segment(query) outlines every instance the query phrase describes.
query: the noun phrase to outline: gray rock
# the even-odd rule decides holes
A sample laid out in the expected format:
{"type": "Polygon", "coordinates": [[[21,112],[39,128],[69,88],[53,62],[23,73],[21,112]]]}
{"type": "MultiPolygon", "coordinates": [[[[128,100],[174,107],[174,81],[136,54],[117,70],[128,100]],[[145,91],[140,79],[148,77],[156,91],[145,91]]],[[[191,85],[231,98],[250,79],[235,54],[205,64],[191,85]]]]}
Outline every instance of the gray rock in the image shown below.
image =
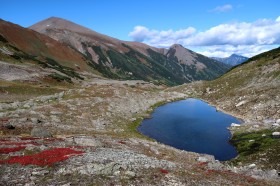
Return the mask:
{"type": "Polygon", "coordinates": [[[280,132],[274,132],[273,131],[272,136],[276,138],[280,138],[280,132]]]}
{"type": "Polygon", "coordinates": [[[241,106],[247,103],[249,101],[246,100],[244,100],[240,102],[235,105],[237,107],[241,106]]]}
{"type": "Polygon", "coordinates": [[[136,175],[136,173],[131,171],[125,171],[125,173],[124,174],[130,178],[137,176],[136,175]]]}
{"type": "Polygon", "coordinates": [[[252,169],[256,167],[256,164],[251,164],[247,167],[250,169],[252,169]]]}
{"type": "Polygon", "coordinates": [[[113,175],[115,172],[119,171],[121,166],[118,163],[113,162],[106,164],[102,164],[90,163],[81,167],[80,166],[78,171],[82,174],[91,175],[93,174],[98,175],[113,175]]]}
{"type": "Polygon", "coordinates": [[[199,162],[208,162],[208,159],[205,157],[200,157],[196,160],[199,162]]]}
{"type": "Polygon", "coordinates": [[[20,103],[19,102],[15,102],[10,104],[11,108],[15,109],[19,107],[20,105],[20,103]]]}
{"type": "Polygon", "coordinates": [[[37,124],[41,122],[41,121],[37,119],[39,118],[30,118],[30,119],[33,124],[37,124]]]}
{"type": "Polygon", "coordinates": [[[215,160],[217,161],[213,161],[208,164],[208,168],[212,170],[220,170],[225,166],[221,163],[219,162],[221,161],[215,160]]]}
{"type": "Polygon", "coordinates": [[[102,146],[102,143],[98,140],[95,139],[91,137],[83,136],[77,136],[79,137],[74,137],[74,141],[77,145],[88,146],[93,146],[98,147],[102,146]]]}
{"type": "Polygon", "coordinates": [[[52,137],[52,135],[46,128],[40,127],[34,127],[31,131],[31,136],[36,137],[41,137],[45,138],[52,137]]]}

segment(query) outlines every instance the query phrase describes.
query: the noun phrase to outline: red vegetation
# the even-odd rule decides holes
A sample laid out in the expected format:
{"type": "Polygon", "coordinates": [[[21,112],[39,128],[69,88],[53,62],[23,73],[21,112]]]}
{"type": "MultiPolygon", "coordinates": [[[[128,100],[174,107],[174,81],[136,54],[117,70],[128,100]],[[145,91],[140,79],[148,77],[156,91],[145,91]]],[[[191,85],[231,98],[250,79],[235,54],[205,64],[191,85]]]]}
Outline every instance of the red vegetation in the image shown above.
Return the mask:
{"type": "Polygon", "coordinates": [[[2,124],[7,123],[9,120],[9,118],[1,118],[0,120],[2,124]]]}
{"type": "Polygon", "coordinates": [[[37,154],[24,156],[16,156],[11,158],[7,160],[0,160],[0,164],[2,164],[6,163],[11,164],[18,163],[22,165],[27,165],[31,164],[41,166],[52,166],[54,163],[62,161],[68,159],[70,156],[75,155],[81,154],[83,153],[82,151],[78,151],[68,148],[56,148],[54,149],[46,150],[41,152],[37,154]]]}
{"type": "Polygon", "coordinates": [[[122,144],[126,144],[126,142],[124,141],[118,141],[118,143],[122,144]]]}
{"type": "Polygon", "coordinates": [[[199,166],[204,166],[208,164],[208,162],[200,162],[196,165],[199,166]]]}
{"type": "Polygon", "coordinates": [[[169,172],[168,171],[164,169],[160,169],[160,172],[164,174],[168,174],[169,172]]]}
{"type": "MultiPolygon", "coordinates": [[[[20,147],[10,148],[0,148],[0,154],[7,154],[11,152],[16,152],[26,148],[25,146],[18,146],[20,147]]],[[[1,163],[1,159],[0,161],[1,163]]]]}

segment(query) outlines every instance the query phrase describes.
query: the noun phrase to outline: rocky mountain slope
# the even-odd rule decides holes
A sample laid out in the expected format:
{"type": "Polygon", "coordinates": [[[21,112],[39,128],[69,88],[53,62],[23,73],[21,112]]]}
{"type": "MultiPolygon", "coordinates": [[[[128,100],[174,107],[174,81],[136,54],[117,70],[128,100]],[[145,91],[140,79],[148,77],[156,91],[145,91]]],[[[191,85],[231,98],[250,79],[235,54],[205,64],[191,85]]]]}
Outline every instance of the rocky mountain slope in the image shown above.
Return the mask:
{"type": "Polygon", "coordinates": [[[92,61],[91,66],[97,69],[107,77],[111,78],[132,79],[138,79],[171,85],[179,84],[196,80],[207,80],[215,78],[226,72],[230,67],[206,57],[190,51],[178,45],[174,45],[168,50],[160,49],[149,46],[142,43],[123,41],[103,35],[69,21],[59,18],[51,17],[32,26],[30,28],[41,33],[45,34],[58,41],[65,43],[83,53],[88,59],[92,61]]]}
{"type": "Polygon", "coordinates": [[[231,56],[223,58],[216,57],[212,57],[212,59],[222,62],[229,65],[234,66],[238,65],[248,60],[249,58],[239,55],[235,54],[232,54],[231,56]]]}
{"type": "MultiPolygon", "coordinates": [[[[0,20],[0,60],[12,64],[17,64],[17,68],[25,68],[23,67],[34,69],[37,67],[37,78],[33,78],[33,81],[39,81],[43,79],[53,78],[59,80],[65,80],[69,82],[72,82],[71,78],[78,80],[83,80],[82,73],[87,72],[91,74],[96,74],[95,70],[88,65],[88,62],[84,56],[80,53],[66,45],[44,35],[29,29],[24,28],[18,25],[2,20],[0,20]]],[[[4,72],[9,74],[9,70],[3,71],[2,69],[2,77],[4,72]]],[[[15,68],[11,67],[10,70],[15,68]]],[[[5,68],[8,68],[7,64],[5,68]]],[[[3,64],[1,62],[1,67],[3,64]]]]}

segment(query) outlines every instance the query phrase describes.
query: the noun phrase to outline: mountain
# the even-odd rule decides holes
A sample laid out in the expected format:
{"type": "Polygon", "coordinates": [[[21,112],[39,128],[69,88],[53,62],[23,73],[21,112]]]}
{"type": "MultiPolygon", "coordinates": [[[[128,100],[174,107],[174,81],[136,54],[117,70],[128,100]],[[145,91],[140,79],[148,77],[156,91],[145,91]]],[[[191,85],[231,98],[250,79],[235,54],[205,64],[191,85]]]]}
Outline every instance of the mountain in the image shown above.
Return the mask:
{"type": "Polygon", "coordinates": [[[141,79],[146,81],[150,81],[161,84],[174,85],[197,80],[208,80],[216,78],[226,72],[230,67],[206,57],[186,49],[181,46],[175,45],[168,49],[169,50],[152,47],[142,43],[122,41],[99,33],[69,21],[60,18],[52,17],[42,21],[29,28],[44,34],[60,42],[68,45],[85,55],[87,59],[91,61],[90,66],[97,70],[105,76],[109,78],[122,79],[141,79]],[[191,54],[189,55],[184,57],[184,54],[191,54]]]}
{"type": "Polygon", "coordinates": [[[248,60],[249,58],[239,55],[235,54],[233,54],[230,56],[225,58],[213,57],[211,58],[213,59],[224,63],[229,65],[234,66],[238,65],[248,60]]]}
{"type": "Polygon", "coordinates": [[[198,80],[202,80],[204,79],[209,80],[219,76],[225,72],[224,70],[229,68],[229,66],[222,63],[220,63],[212,59],[185,48],[181,45],[177,44],[173,44],[169,49],[164,51],[164,53],[167,57],[170,60],[175,61],[181,65],[185,73],[187,78],[191,81],[198,80]]]}
{"type": "Polygon", "coordinates": [[[65,77],[70,83],[71,78],[78,79],[83,79],[80,74],[82,72],[87,72],[92,73],[93,69],[88,65],[85,57],[80,53],[74,49],[71,48],[67,45],[59,42],[47,36],[34,31],[30,29],[27,29],[15,24],[1,20],[0,21],[0,60],[5,62],[22,64],[23,65],[32,64],[38,67],[46,68],[54,70],[47,73],[50,75],[47,77],[52,77],[56,79],[65,77]]]}

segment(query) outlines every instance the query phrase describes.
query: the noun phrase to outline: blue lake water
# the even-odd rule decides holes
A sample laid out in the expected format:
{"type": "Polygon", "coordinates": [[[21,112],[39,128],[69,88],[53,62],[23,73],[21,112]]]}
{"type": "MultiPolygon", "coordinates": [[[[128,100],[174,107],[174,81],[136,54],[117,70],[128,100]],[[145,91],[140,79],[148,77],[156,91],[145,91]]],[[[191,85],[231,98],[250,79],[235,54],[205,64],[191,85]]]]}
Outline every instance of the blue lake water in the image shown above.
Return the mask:
{"type": "Polygon", "coordinates": [[[231,159],[237,156],[237,151],[229,142],[231,135],[227,127],[231,125],[231,123],[241,123],[238,119],[232,116],[216,110],[217,109],[200,100],[191,98],[188,99],[167,104],[157,108],[152,114],[152,118],[145,119],[138,128],[139,132],[162,143],[184,150],[189,151],[214,155],[215,159],[222,161],[231,159]]]}

